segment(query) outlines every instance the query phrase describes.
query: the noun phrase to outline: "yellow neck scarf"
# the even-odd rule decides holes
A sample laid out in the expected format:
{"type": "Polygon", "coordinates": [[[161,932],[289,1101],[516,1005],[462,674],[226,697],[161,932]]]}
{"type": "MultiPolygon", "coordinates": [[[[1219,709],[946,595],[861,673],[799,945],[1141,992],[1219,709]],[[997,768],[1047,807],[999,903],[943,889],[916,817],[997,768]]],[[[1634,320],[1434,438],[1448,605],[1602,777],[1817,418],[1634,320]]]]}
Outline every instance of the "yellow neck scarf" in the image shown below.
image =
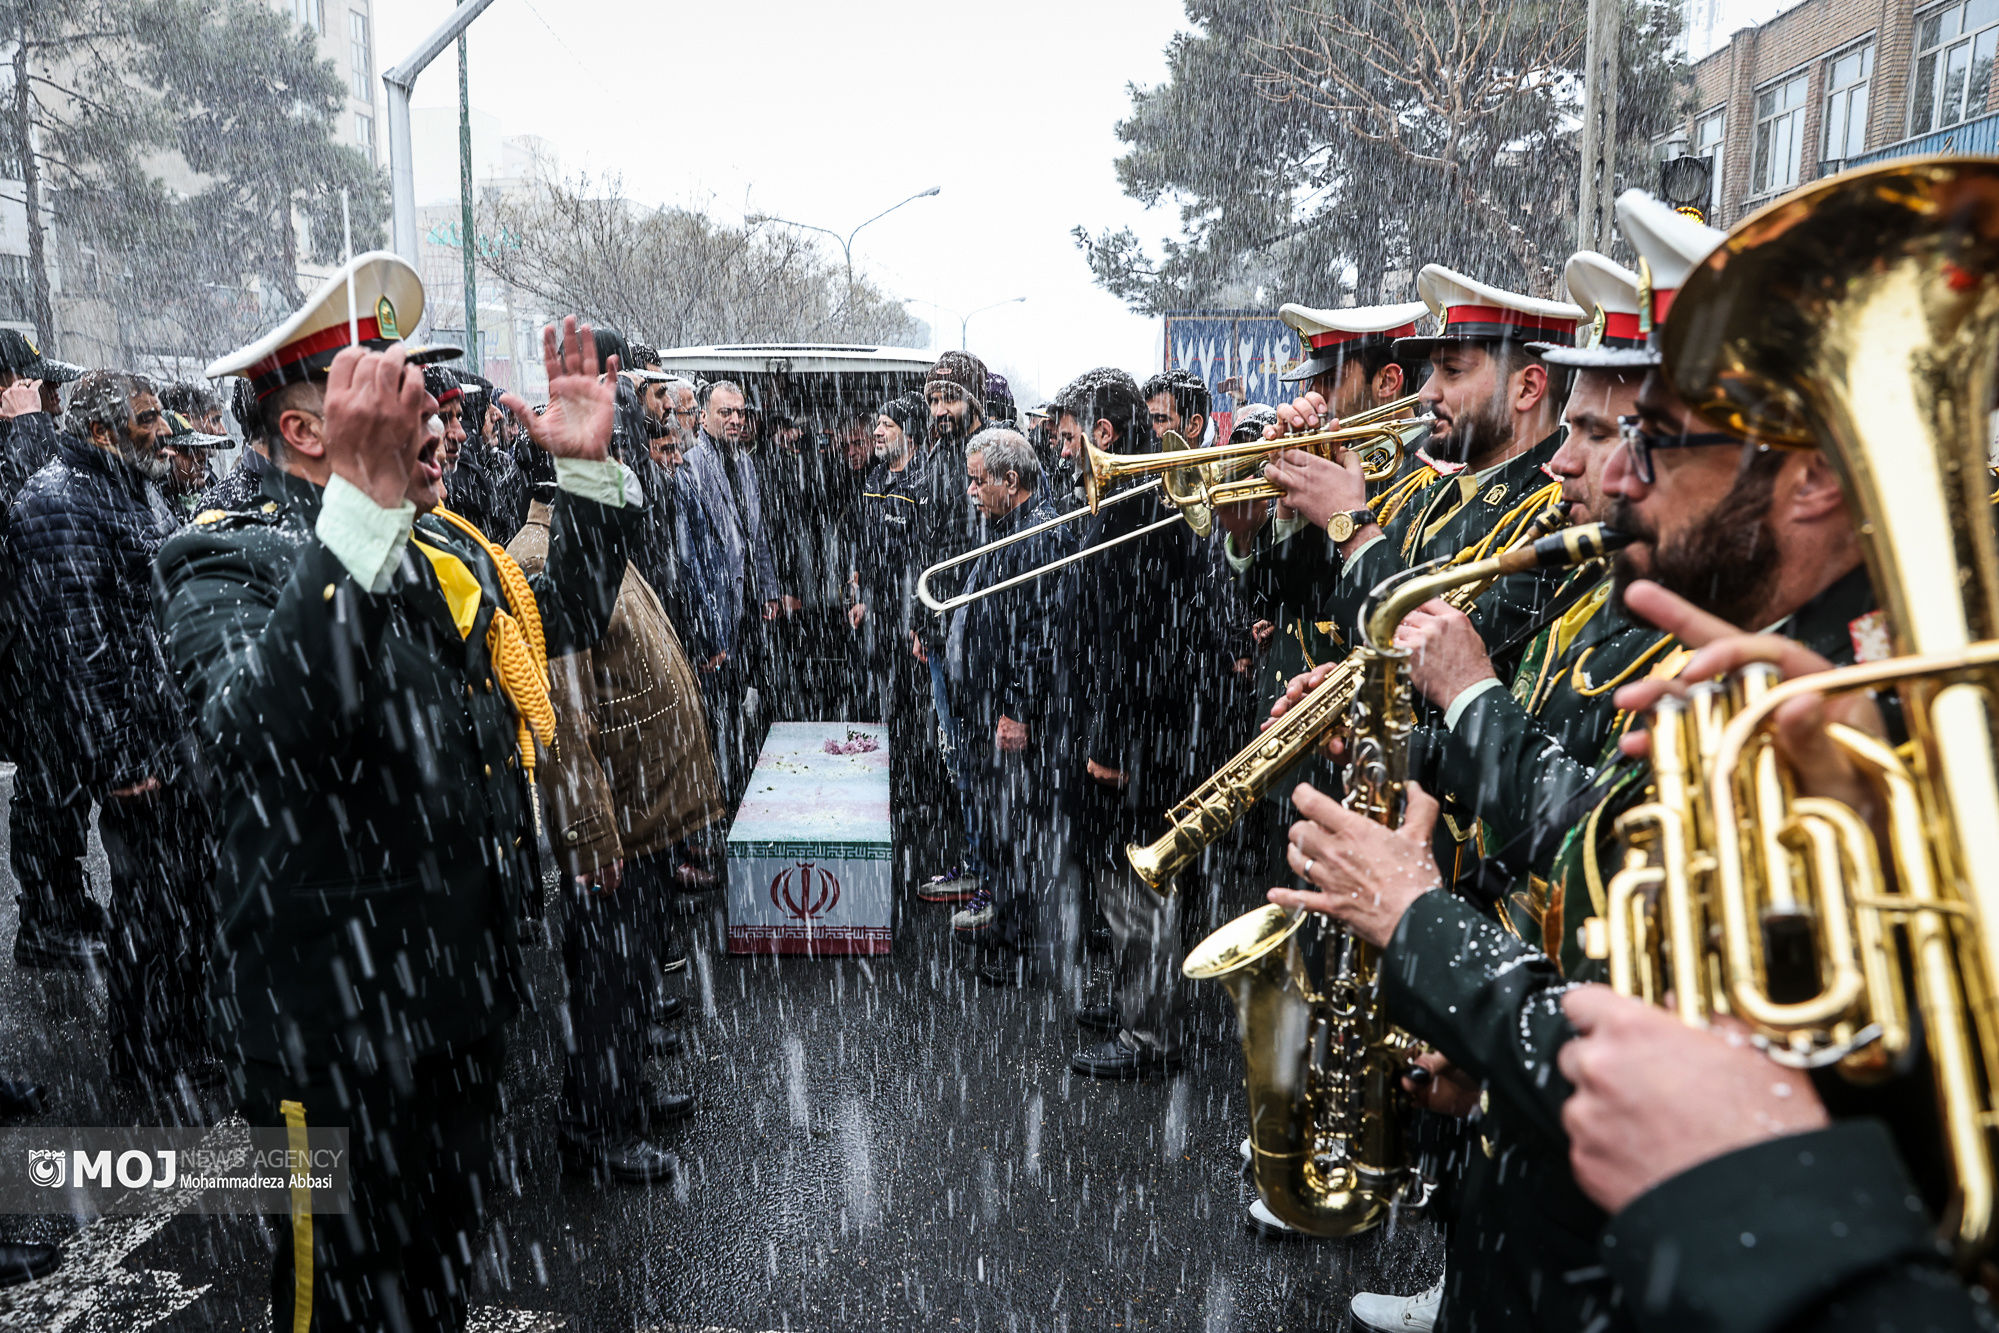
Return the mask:
{"type": "MultiPolygon", "coordinates": [[[[526,576],[511,557],[464,518],[442,507],[433,512],[481,545],[493,563],[511,610],[495,608],[485,639],[495,678],[519,717],[518,746],[522,764],[532,786],[535,770],[536,742],[554,752],[556,735],[554,710],[549,695],[545,641],[538,608],[526,576]]],[[[448,551],[416,540],[414,544],[431,563],[461,637],[470,636],[484,591],[466,563],[448,551]]]]}

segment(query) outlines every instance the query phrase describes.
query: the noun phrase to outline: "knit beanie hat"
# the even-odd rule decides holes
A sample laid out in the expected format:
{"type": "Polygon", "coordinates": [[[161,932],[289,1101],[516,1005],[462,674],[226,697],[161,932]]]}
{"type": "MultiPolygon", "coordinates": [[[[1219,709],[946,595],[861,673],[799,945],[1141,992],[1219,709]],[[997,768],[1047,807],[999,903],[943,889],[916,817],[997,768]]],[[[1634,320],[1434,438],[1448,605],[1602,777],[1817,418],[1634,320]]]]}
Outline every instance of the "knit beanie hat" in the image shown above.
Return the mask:
{"type": "Polygon", "coordinates": [[[989,372],[982,360],[968,351],[950,350],[941,353],[928,375],[925,391],[927,397],[930,384],[941,382],[954,385],[966,395],[982,418],[986,415],[986,396],[989,380],[989,372]]]}

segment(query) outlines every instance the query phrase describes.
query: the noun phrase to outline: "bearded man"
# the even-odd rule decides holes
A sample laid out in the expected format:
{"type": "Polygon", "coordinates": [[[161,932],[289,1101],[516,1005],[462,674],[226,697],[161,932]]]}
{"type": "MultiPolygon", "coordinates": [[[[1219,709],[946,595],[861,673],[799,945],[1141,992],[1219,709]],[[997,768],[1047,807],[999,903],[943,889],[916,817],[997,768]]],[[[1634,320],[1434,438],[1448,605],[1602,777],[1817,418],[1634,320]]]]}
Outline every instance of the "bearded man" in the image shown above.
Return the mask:
{"type": "MultiPolygon", "coordinates": [[[[213,915],[207,890],[210,826],[187,709],[164,656],[151,605],[153,556],[180,525],[180,514],[159,489],[172,467],[162,448],[169,427],[154,385],[142,376],[100,369],[76,381],[56,457],[27,483],[11,509],[7,531],[15,569],[12,616],[37,632],[21,636],[15,659],[28,720],[17,779],[41,795],[43,808],[100,805],[99,826],[109,865],[112,919],[106,966],[111,1066],[114,1077],[192,1117],[222,1090],[221,1073],[206,1035],[202,980],[213,915]]],[[[24,900],[23,929],[61,927],[24,900]]],[[[24,897],[44,887],[24,883],[24,897]]]]}

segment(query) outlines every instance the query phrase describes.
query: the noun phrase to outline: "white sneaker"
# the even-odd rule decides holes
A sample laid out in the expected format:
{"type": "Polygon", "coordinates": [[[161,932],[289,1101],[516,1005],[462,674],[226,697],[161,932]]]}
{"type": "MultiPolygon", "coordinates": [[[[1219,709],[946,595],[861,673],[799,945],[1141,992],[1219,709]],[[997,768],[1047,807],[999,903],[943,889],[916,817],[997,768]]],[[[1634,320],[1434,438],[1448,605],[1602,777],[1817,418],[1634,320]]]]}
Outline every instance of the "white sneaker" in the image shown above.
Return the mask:
{"type": "Polygon", "coordinates": [[[963,909],[954,913],[951,919],[952,930],[961,934],[973,934],[981,932],[991,926],[995,913],[995,902],[990,894],[980,889],[963,909]]]}
{"type": "Polygon", "coordinates": [[[1273,1240],[1312,1239],[1309,1235],[1287,1224],[1270,1211],[1260,1197],[1249,1206],[1249,1225],[1263,1236],[1273,1240]]]}
{"type": "Polygon", "coordinates": [[[1381,1333],[1431,1333],[1437,1321],[1443,1285],[1441,1277],[1434,1286],[1419,1294],[1403,1297],[1358,1292],[1351,1300],[1350,1309],[1354,1320],[1363,1327],[1381,1333]]]}

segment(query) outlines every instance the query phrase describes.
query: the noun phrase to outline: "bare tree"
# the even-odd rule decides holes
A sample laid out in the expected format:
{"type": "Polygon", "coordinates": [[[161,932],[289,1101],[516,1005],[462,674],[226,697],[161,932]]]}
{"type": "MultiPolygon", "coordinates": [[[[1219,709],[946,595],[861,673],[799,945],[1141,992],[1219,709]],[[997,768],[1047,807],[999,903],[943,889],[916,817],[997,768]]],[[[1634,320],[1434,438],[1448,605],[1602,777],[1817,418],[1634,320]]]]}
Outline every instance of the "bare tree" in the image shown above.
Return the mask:
{"type": "Polygon", "coordinates": [[[1408,196],[1448,197],[1482,230],[1500,240],[1537,294],[1552,295],[1560,279],[1544,248],[1551,239],[1566,247],[1560,202],[1576,175],[1566,161],[1575,154],[1569,130],[1585,33],[1586,0],[1415,0],[1390,6],[1367,0],[1270,0],[1288,19],[1283,40],[1265,43],[1258,83],[1274,101],[1299,100],[1332,116],[1345,134],[1388,155],[1408,196]]]}
{"type": "Polygon", "coordinates": [[[558,310],[580,310],[662,347],[720,342],[828,340],[909,343],[922,337],[922,325],[865,280],[857,283],[850,303],[845,296],[845,275],[810,242],[788,229],[723,224],[690,209],[642,206],[626,196],[619,179],[559,181],[544,173],[528,187],[492,196],[484,203],[480,231],[494,240],[483,260],[501,279],[558,310]]]}

